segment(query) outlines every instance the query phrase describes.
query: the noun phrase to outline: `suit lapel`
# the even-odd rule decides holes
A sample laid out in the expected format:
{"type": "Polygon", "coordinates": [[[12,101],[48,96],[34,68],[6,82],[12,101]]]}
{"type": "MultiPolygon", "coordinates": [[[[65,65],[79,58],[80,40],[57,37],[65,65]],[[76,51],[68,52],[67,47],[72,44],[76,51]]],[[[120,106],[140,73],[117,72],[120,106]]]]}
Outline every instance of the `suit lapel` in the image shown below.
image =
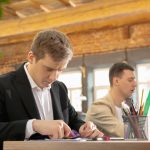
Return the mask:
{"type": "MultiPolygon", "coordinates": [[[[30,118],[35,118],[40,119],[40,116],[35,102],[34,97],[32,93],[31,87],[27,77],[24,69],[24,65],[22,65],[17,71],[16,76],[16,80],[14,84],[16,84],[16,89],[18,92],[19,95],[20,93],[21,100],[30,118]]],[[[63,114],[62,112],[62,108],[60,100],[60,95],[58,85],[54,83],[53,85],[52,83],[51,91],[50,89],[52,99],[53,113],[55,121],[56,119],[60,119],[64,120],[63,114]]]]}
{"type": "Polygon", "coordinates": [[[60,119],[64,120],[63,113],[62,114],[62,109],[61,105],[60,100],[59,88],[57,88],[57,85],[52,85],[51,89],[50,92],[51,90],[52,102],[53,108],[54,120],[59,119],[60,119]]]}
{"type": "Polygon", "coordinates": [[[23,65],[17,70],[16,77],[16,81],[17,82],[13,83],[17,85],[15,86],[18,92],[18,94],[21,94],[19,95],[21,98],[21,100],[27,113],[29,116],[29,118],[35,118],[39,119],[40,117],[36,104],[34,98],[31,88],[30,84],[27,78],[26,74],[24,70],[24,66],[23,68],[24,65],[23,65]]]}
{"type": "Polygon", "coordinates": [[[106,96],[108,96],[108,100],[110,105],[111,105],[112,113],[116,116],[117,116],[114,102],[112,97],[110,93],[106,96]]]}

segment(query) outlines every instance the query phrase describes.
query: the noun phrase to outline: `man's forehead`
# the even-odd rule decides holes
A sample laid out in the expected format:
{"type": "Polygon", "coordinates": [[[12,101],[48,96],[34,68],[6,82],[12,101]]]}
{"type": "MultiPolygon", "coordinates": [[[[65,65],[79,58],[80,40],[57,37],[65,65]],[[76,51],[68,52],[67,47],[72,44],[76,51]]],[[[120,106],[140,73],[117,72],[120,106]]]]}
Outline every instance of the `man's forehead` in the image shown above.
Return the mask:
{"type": "Polygon", "coordinates": [[[124,73],[129,73],[133,74],[134,72],[134,71],[127,69],[123,70],[124,73]]]}
{"type": "Polygon", "coordinates": [[[135,77],[135,72],[131,70],[126,70],[128,69],[124,70],[122,76],[135,77]]]}

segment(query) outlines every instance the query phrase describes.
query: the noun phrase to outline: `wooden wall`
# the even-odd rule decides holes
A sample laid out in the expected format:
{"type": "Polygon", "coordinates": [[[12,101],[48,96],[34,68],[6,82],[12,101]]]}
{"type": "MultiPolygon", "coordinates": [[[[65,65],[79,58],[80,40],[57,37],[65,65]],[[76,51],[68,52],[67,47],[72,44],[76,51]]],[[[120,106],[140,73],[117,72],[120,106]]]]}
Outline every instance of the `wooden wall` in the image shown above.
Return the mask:
{"type": "Polygon", "coordinates": [[[62,31],[68,35],[72,43],[74,50],[74,58],[72,62],[78,57],[84,55],[88,56],[108,54],[113,52],[124,52],[125,50],[130,51],[137,49],[140,49],[141,52],[145,47],[149,52],[150,42],[150,0],[126,0],[116,0],[115,6],[113,0],[110,0],[109,3],[104,2],[105,7],[101,5],[98,1],[92,4],[85,5],[78,8],[74,8],[69,10],[63,10],[54,14],[49,13],[40,15],[41,16],[29,17],[24,19],[5,21],[0,21],[0,74],[5,73],[12,70],[15,70],[17,65],[25,61],[32,39],[36,32],[42,29],[50,28],[54,28],[58,30],[62,31]]]}
{"type": "MultiPolygon", "coordinates": [[[[139,24],[128,27],[129,26],[125,26],[117,28],[101,30],[94,30],[83,32],[68,34],[69,37],[72,43],[74,50],[74,56],[80,56],[85,55],[102,54],[112,52],[123,51],[126,49],[131,51],[132,49],[150,47],[150,23],[142,23],[144,24],[139,24]]],[[[27,41],[10,44],[0,46],[0,73],[4,73],[15,69],[14,67],[18,64],[22,63],[26,60],[27,52],[30,50],[31,40],[27,41]]]]}

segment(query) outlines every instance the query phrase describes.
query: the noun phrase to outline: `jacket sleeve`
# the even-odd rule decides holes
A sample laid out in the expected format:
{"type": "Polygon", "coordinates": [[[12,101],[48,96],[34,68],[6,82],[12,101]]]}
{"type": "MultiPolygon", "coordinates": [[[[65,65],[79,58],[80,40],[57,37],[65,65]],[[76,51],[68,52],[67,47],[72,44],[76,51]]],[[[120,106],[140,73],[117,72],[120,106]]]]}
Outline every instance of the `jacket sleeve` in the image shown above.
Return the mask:
{"type": "MultiPolygon", "coordinates": [[[[83,125],[85,122],[81,119],[80,118],[80,117],[74,108],[71,104],[69,99],[68,96],[68,91],[65,85],[61,82],[60,81],[61,91],[63,92],[61,92],[63,96],[62,96],[66,101],[67,105],[68,115],[69,121],[68,119],[68,124],[71,128],[76,130],[78,131],[81,125],[83,125]]],[[[64,101],[63,99],[61,102],[64,101]]]]}
{"type": "Polygon", "coordinates": [[[7,105],[6,100],[6,89],[4,89],[2,84],[1,83],[0,81],[0,141],[13,140],[24,140],[25,136],[25,131],[27,120],[18,120],[16,121],[10,120],[9,116],[7,112],[6,105],[7,105]]]}
{"type": "Polygon", "coordinates": [[[95,123],[98,129],[102,131],[105,134],[109,136],[113,136],[122,137],[124,136],[124,127],[123,123],[116,118],[113,114],[110,106],[104,103],[98,102],[100,103],[93,104],[89,110],[88,111],[86,116],[86,120],[89,120],[95,123]]]}

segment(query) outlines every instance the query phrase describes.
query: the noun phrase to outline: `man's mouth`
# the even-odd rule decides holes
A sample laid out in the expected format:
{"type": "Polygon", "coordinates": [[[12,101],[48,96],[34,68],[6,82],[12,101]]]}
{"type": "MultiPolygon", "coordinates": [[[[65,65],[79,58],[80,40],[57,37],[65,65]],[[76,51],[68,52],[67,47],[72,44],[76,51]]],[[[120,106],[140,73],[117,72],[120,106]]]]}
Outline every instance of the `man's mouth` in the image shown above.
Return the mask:
{"type": "Polygon", "coordinates": [[[44,85],[49,85],[51,83],[44,81],[44,83],[43,81],[44,85]]]}
{"type": "Polygon", "coordinates": [[[43,84],[48,87],[49,85],[53,83],[54,82],[50,82],[44,81],[43,84]]]}

